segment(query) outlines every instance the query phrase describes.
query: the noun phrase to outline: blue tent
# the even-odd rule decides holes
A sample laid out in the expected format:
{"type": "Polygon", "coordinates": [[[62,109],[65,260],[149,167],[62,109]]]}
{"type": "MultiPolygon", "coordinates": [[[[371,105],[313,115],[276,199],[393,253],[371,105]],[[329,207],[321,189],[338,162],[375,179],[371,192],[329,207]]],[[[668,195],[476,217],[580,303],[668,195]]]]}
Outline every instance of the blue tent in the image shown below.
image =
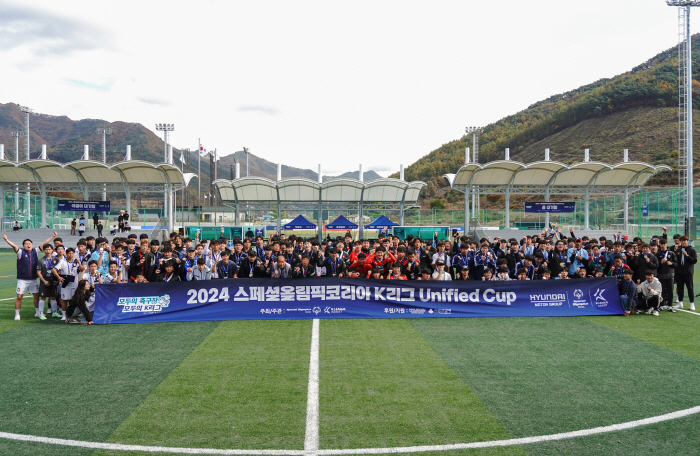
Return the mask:
{"type": "Polygon", "coordinates": [[[316,228],[316,225],[310,222],[301,215],[300,215],[289,223],[284,225],[282,229],[289,230],[300,229],[304,229],[308,230],[316,228]]]}
{"type": "Polygon", "coordinates": [[[358,229],[358,225],[351,222],[341,215],[336,220],[325,226],[326,229],[351,230],[358,229]]]}
{"type": "Polygon", "coordinates": [[[390,228],[394,226],[398,226],[398,224],[393,222],[389,219],[383,215],[381,215],[376,219],[363,227],[366,229],[386,229],[390,228]]]}

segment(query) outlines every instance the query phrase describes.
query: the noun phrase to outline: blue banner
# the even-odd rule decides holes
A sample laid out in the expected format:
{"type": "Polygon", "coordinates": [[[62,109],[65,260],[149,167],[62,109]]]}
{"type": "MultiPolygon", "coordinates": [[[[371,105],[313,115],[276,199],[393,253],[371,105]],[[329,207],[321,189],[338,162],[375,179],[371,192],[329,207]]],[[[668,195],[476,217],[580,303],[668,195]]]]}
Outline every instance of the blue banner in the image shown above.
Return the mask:
{"type": "Polygon", "coordinates": [[[99,324],[192,321],[339,318],[412,318],[469,317],[527,317],[605,315],[619,315],[624,313],[620,300],[616,279],[611,277],[595,279],[488,282],[480,281],[405,281],[335,278],[311,279],[234,279],[186,282],[97,285],[94,322],[99,324]]]}
{"type": "Polygon", "coordinates": [[[649,216],[649,208],[648,204],[643,204],[642,207],[642,216],[647,217],[649,216]]]}
{"type": "Polygon", "coordinates": [[[526,202],[524,205],[524,212],[532,212],[539,213],[548,212],[552,213],[573,212],[575,211],[575,202],[526,202]]]}
{"type": "Polygon", "coordinates": [[[82,201],[62,200],[58,200],[57,207],[57,211],[76,211],[80,212],[84,211],[95,212],[110,212],[110,201],[82,201]]]}

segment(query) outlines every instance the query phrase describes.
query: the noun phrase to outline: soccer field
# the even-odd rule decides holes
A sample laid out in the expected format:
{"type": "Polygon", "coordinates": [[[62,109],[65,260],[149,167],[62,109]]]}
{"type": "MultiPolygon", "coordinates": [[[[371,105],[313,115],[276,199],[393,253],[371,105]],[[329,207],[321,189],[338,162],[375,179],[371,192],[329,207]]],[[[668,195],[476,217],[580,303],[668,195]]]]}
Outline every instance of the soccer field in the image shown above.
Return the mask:
{"type": "MultiPolygon", "coordinates": [[[[13,300],[0,301],[0,434],[0,455],[146,455],[147,451],[123,451],[124,445],[179,448],[179,454],[394,454],[445,455],[520,454],[545,455],[700,455],[700,313],[662,312],[661,316],[542,318],[475,318],[392,320],[321,320],[315,332],[313,320],[199,322],[81,326],[34,319],[31,298],[24,301],[21,322],[13,322],[13,300]],[[44,437],[76,441],[73,446],[43,443],[44,437]],[[92,442],[116,444],[108,449],[84,448],[92,442]],[[529,443],[509,440],[540,436],[529,443]],[[555,436],[581,430],[580,436],[555,436]],[[32,436],[27,442],[9,434],[32,436]],[[479,441],[485,448],[468,448],[479,441]]],[[[0,254],[0,299],[12,298],[15,286],[13,257],[5,249],[0,254]]]]}

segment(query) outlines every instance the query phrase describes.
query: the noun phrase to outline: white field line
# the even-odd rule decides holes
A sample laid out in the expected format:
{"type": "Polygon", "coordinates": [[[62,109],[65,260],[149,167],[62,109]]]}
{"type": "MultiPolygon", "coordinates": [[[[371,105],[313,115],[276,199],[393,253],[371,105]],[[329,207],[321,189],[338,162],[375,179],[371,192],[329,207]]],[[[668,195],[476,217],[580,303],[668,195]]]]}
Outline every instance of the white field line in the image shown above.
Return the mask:
{"type": "Polygon", "coordinates": [[[319,331],[320,323],[319,319],[314,319],[312,327],[312,336],[310,354],[310,361],[307,400],[306,423],[306,427],[304,447],[304,454],[309,455],[313,455],[317,454],[319,443],[319,331]]]}
{"type": "Polygon", "coordinates": [[[693,311],[682,309],[677,308],[674,310],[679,311],[681,311],[687,313],[696,315],[700,315],[700,313],[695,312],[693,311]]]}
{"type": "MultiPolygon", "coordinates": [[[[373,454],[415,453],[430,451],[443,451],[480,448],[500,447],[531,444],[550,441],[562,440],[620,431],[676,419],[700,413],[700,406],[653,417],[617,424],[576,431],[546,435],[502,440],[457,444],[422,446],[336,450],[332,449],[315,451],[318,456],[373,454]]],[[[116,444],[51,438],[28,435],[0,432],[0,438],[14,440],[77,447],[118,451],[136,451],[156,453],[163,452],[181,454],[193,454],[275,456],[289,455],[294,456],[303,456],[308,453],[304,450],[261,450],[251,449],[247,450],[225,449],[189,448],[116,444]]]]}
{"type": "MultiPolygon", "coordinates": [[[[13,298],[6,298],[0,299],[0,301],[16,300],[16,297],[11,297],[13,298]]],[[[31,295],[29,296],[24,296],[23,299],[27,299],[32,298],[34,297],[31,295]]]]}

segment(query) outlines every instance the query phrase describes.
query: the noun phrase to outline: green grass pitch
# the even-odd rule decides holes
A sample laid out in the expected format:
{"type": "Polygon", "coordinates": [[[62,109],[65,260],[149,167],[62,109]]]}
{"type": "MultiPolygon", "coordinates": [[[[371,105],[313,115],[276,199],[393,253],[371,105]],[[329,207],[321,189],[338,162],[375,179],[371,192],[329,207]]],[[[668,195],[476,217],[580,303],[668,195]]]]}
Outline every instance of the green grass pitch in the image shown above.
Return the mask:
{"type": "MultiPolygon", "coordinates": [[[[662,312],[661,316],[554,318],[474,318],[395,320],[321,320],[319,336],[319,446],[320,450],[428,446],[511,439],[588,429],[652,417],[700,405],[700,314],[662,312]]],[[[13,322],[15,262],[10,250],[0,250],[0,347],[0,432],[85,441],[167,447],[299,451],[304,449],[312,328],[312,320],[215,322],[69,326],[52,319],[42,322],[34,318],[31,298],[23,301],[21,322],[13,322]]],[[[415,455],[700,455],[700,414],[605,434],[516,446],[444,451],[438,448],[415,455]]],[[[0,455],[143,455],[151,453],[88,449],[0,438],[0,455]]]]}

